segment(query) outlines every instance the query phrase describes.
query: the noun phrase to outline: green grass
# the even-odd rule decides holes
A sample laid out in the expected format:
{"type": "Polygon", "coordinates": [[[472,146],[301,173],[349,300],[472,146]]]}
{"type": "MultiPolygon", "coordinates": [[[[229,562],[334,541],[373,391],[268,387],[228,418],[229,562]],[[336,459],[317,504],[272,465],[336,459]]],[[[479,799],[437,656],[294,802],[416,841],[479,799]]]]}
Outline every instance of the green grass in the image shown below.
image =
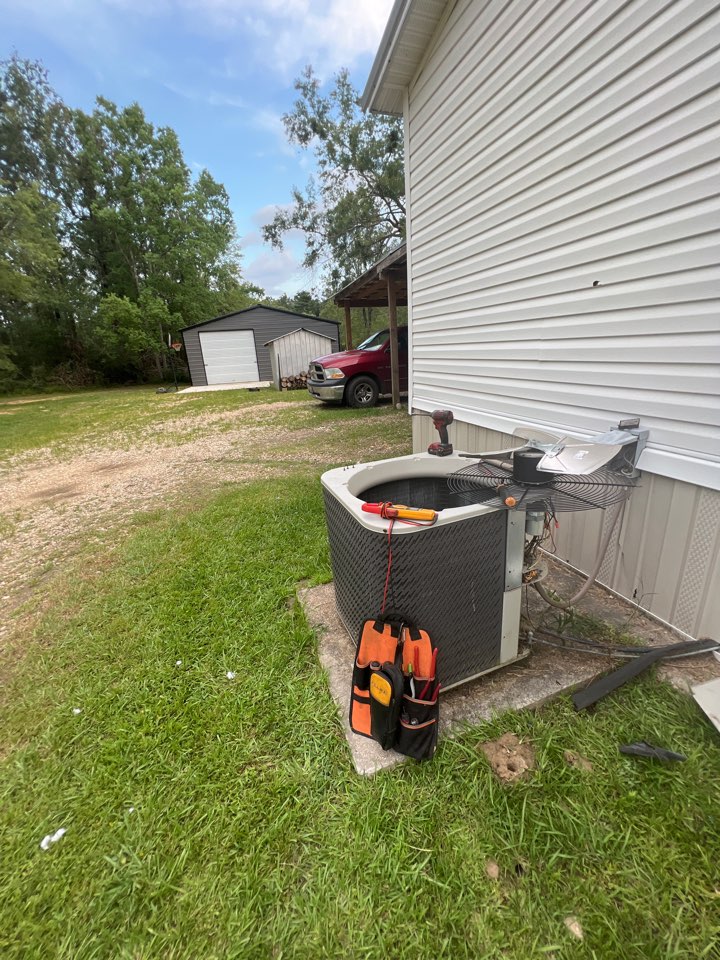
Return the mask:
{"type": "Polygon", "coordinates": [[[289,479],[257,482],[223,492],[186,516],[160,512],[135,518],[131,535],[69,571],[6,686],[3,711],[2,832],[0,839],[0,955],[21,958],[309,958],[486,958],[717,959],[720,955],[720,758],[716,734],[690,699],[646,678],[601,703],[593,714],[576,715],[565,698],[536,713],[511,714],[442,742],[432,763],[406,765],[365,780],[355,775],[311,632],[293,598],[297,582],[322,583],[330,577],[318,474],[331,462],[361,457],[366,431],[397,429],[392,410],[372,415],[329,409],[343,439],[318,467],[298,466],[289,479]],[[534,743],[539,767],[528,780],[504,788],[494,779],[476,745],[509,730],[534,743]],[[621,756],[617,745],[644,738],[689,754],[686,764],[668,765],[621,756]],[[593,762],[590,773],[568,766],[562,756],[570,748],[593,762]],[[62,825],[68,834],[45,853],[38,842],[62,825]],[[576,941],[562,921],[571,914],[581,922],[586,939],[576,941]],[[484,873],[488,858],[502,867],[498,882],[484,873]]]}

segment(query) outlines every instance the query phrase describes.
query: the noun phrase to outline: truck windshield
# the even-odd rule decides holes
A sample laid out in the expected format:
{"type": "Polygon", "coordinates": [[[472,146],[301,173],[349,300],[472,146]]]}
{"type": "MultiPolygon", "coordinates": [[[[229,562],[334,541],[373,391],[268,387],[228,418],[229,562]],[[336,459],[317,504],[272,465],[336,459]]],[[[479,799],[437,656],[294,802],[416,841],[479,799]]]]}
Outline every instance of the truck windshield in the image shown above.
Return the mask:
{"type": "Polygon", "coordinates": [[[377,350],[383,347],[388,337],[388,330],[382,330],[373,334],[359,345],[357,349],[368,350],[377,350]]]}

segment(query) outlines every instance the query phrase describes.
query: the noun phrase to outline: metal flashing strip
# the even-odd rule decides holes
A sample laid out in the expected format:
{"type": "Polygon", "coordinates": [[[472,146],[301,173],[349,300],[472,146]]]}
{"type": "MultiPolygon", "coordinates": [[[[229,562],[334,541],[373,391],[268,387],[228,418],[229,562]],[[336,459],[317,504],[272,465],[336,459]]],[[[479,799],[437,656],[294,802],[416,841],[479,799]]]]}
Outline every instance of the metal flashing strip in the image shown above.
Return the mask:
{"type": "Polygon", "coordinates": [[[503,666],[518,659],[520,621],[522,605],[522,590],[519,586],[517,589],[505,592],[503,602],[500,655],[500,661],[499,665],[503,666]]]}

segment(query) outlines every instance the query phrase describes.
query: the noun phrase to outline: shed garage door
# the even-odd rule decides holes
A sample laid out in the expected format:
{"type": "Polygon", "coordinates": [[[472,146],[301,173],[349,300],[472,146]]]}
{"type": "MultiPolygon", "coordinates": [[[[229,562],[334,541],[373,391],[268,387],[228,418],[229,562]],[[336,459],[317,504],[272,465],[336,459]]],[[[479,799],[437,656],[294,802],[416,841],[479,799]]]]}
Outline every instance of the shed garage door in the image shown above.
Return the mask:
{"type": "Polygon", "coordinates": [[[257,382],[259,378],[253,330],[244,331],[202,332],[199,335],[208,385],[241,382],[257,382]]]}

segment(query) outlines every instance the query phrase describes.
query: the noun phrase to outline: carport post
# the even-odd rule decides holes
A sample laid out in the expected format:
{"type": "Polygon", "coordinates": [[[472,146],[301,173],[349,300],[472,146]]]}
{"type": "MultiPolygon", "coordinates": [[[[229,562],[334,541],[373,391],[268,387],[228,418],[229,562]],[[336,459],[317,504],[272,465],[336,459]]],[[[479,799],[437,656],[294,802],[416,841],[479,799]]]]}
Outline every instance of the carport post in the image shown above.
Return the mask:
{"type": "Polygon", "coordinates": [[[397,314],[396,291],[392,273],[388,270],[387,277],[387,287],[391,356],[391,367],[392,401],[394,407],[400,408],[399,376],[399,361],[397,331],[397,314]]]}
{"type": "Polygon", "coordinates": [[[349,305],[345,302],[344,307],[345,331],[345,349],[349,350],[353,348],[351,321],[351,310],[349,305]]]}

